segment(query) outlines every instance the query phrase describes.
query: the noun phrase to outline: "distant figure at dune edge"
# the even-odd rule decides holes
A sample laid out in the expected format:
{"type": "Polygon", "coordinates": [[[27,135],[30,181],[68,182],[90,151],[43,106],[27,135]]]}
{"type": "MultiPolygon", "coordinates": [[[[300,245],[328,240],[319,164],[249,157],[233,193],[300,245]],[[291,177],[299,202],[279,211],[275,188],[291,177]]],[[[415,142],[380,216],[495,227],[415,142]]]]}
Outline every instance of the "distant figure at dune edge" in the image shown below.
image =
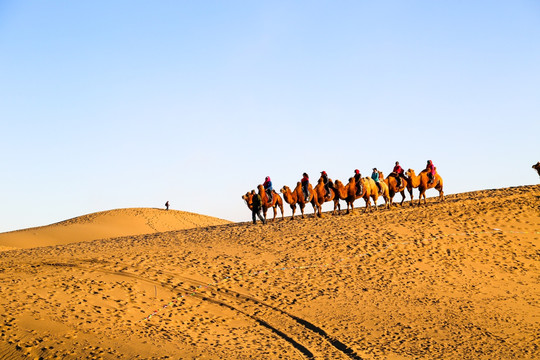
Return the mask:
{"type": "Polygon", "coordinates": [[[537,162],[536,164],[531,167],[537,171],[539,176],[540,176],[540,162],[537,162]]]}
{"type": "Polygon", "coordinates": [[[253,224],[256,224],[256,216],[260,219],[263,224],[265,224],[265,220],[262,215],[261,213],[262,205],[262,200],[260,195],[255,192],[255,190],[251,191],[252,202],[252,206],[251,211],[252,209],[252,216],[253,224]]]}
{"type": "Polygon", "coordinates": [[[169,202],[168,200],[165,204],[166,210],[169,210],[169,202]]]}

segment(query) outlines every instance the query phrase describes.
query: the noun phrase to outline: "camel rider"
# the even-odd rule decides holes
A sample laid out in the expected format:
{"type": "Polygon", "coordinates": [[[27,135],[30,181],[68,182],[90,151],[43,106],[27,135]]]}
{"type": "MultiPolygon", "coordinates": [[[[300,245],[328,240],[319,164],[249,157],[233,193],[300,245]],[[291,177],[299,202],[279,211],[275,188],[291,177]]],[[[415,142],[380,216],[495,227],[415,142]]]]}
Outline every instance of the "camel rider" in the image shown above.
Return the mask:
{"type": "Polygon", "coordinates": [[[400,187],[401,187],[402,181],[401,183],[401,178],[405,179],[404,171],[401,166],[400,166],[398,161],[396,161],[393,169],[393,173],[397,181],[397,186],[400,187]]]}
{"type": "Polygon", "coordinates": [[[382,190],[379,177],[379,173],[377,169],[375,168],[373,168],[373,172],[371,176],[371,177],[375,182],[378,188],[380,194],[381,192],[382,194],[382,190]]]}
{"type": "Polygon", "coordinates": [[[309,199],[309,177],[307,173],[303,173],[303,178],[301,179],[302,189],[305,199],[306,203],[309,199]]]}
{"type": "Polygon", "coordinates": [[[261,196],[253,190],[251,191],[252,199],[252,216],[253,224],[256,224],[256,216],[260,219],[263,224],[265,224],[265,220],[262,216],[261,214],[262,202],[261,196]]]}
{"type": "Polygon", "coordinates": [[[329,197],[330,196],[329,181],[327,174],[325,171],[322,171],[321,174],[321,176],[323,180],[325,192],[325,197],[329,197]]]}
{"type": "Polygon", "coordinates": [[[268,197],[268,202],[271,203],[272,203],[272,194],[273,192],[272,183],[269,176],[268,175],[265,179],[265,181],[263,184],[263,186],[265,190],[268,197]]]}
{"type": "Polygon", "coordinates": [[[428,177],[429,179],[428,184],[432,184],[435,178],[436,171],[436,167],[435,167],[430,159],[429,161],[428,159],[426,168],[428,177]]]}
{"type": "Polygon", "coordinates": [[[357,169],[355,169],[355,173],[354,178],[356,186],[356,195],[360,195],[360,186],[361,186],[360,182],[361,178],[361,174],[359,170],[357,169]]]}

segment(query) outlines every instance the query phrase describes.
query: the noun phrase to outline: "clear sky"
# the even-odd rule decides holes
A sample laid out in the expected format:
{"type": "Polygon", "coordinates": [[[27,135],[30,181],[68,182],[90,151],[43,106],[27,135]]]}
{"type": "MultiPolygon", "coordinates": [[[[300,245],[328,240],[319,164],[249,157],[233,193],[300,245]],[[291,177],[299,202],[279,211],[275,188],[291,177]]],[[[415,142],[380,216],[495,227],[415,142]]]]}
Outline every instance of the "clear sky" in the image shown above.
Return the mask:
{"type": "Polygon", "coordinates": [[[45,225],[88,213],[126,207],[163,207],[168,199],[172,208],[238,221],[248,221],[251,215],[240,196],[271,175],[276,190],[285,185],[293,187],[306,171],[314,183],[323,169],[331,178],[346,181],[357,167],[366,176],[374,166],[389,174],[396,159],[405,167],[420,171],[431,158],[445,181],[445,194],[539,183],[539,177],[530,167],[540,159],[540,1],[480,1],[18,1],[0,0],[0,232],[45,225]]]}

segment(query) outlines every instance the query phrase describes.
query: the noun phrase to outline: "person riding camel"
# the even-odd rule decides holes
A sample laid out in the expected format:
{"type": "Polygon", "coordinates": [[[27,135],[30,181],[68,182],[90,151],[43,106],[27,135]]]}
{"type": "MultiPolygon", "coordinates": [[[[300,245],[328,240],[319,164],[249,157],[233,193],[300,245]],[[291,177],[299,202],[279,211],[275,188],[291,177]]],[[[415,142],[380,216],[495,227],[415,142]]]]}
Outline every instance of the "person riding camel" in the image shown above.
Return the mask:
{"type": "Polygon", "coordinates": [[[434,181],[436,172],[436,168],[433,164],[431,160],[429,160],[428,159],[426,168],[428,177],[429,179],[428,184],[432,184],[434,181]]]}
{"type": "Polygon", "coordinates": [[[371,177],[375,182],[378,188],[380,194],[382,192],[381,183],[380,185],[379,173],[377,169],[375,168],[373,168],[373,172],[371,176],[371,177]]]}
{"type": "Polygon", "coordinates": [[[396,179],[398,188],[399,187],[401,187],[402,182],[401,178],[405,179],[404,171],[401,166],[400,166],[398,161],[396,161],[393,170],[393,174],[396,179]]]}
{"type": "Polygon", "coordinates": [[[354,177],[356,188],[356,195],[360,195],[360,189],[361,183],[360,185],[361,174],[359,170],[357,169],[355,169],[355,173],[354,177]]]}
{"type": "Polygon", "coordinates": [[[303,173],[303,177],[301,180],[302,188],[306,203],[309,199],[309,189],[308,191],[309,183],[309,177],[307,173],[303,173]]]}
{"type": "Polygon", "coordinates": [[[324,186],[325,192],[325,197],[329,197],[330,196],[329,181],[328,176],[325,170],[321,172],[321,176],[323,179],[324,186]]]}
{"type": "Polygon", "coordinates": [[[272,195],[273,191],[271,179],[268,175],[265,179],[265,181],[263,184],[263,186],[266,192],[268,198],[268,202],[271,203],[272,203],[272,195]]]}

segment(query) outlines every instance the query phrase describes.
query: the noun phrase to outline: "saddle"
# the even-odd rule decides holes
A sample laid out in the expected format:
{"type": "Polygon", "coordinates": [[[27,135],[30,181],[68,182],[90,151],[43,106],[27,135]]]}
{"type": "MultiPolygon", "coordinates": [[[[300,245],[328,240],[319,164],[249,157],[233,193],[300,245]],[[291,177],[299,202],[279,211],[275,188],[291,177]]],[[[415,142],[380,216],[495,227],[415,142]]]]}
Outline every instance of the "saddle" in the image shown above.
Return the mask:
{"type": "Polygon", "coordinates": [[[273,191],[267,191],[266,194],[267,192],[268,202],[271,203],[272,203],[273,199],[273,191]]]}

